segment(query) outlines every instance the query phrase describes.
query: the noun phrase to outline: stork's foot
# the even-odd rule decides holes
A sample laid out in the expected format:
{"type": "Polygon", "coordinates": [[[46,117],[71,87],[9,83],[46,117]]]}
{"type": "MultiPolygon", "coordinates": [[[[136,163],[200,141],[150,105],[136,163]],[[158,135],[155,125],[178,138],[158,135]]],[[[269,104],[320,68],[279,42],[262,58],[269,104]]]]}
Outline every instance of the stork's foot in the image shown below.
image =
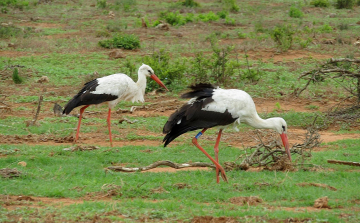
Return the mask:
{"type": "Polygon", "coordinates": [[[228,183],[227,177],[226,176],[225,171],[222,167],[218,170],[221,170],[219,171],[221,174],[221,176],[224,181],[228,183]]]}

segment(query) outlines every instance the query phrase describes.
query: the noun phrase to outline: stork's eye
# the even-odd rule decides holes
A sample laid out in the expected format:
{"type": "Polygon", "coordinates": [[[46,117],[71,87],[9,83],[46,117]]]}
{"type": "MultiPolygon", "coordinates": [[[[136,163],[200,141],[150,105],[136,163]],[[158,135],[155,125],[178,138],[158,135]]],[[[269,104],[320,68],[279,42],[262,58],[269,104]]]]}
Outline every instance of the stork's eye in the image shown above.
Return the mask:
{"type": "Polygon", "coordinates": [[[151,72],[152,71],[148,70],[149,74],[151,74],[151,72]]]}
{"type": "Polygon", "coordinates": [[[285,130],[285,126],[282,126],[283,130],[284,132],[285,130]]]}

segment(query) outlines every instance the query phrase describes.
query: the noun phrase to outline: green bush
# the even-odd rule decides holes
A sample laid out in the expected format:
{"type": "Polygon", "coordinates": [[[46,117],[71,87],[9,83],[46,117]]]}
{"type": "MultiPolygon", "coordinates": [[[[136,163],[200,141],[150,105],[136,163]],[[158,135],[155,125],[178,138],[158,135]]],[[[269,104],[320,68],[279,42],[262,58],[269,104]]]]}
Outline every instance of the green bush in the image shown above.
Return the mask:
{"type": "Polygon", "coordinates": [[[138,37],[132,34],[131,35],[127,34],[120,34],[116,36],[115,36],[111,39],[107,40],[99,41],[99,45],[102,47],[107,48],[121,48],[131,50],[138,48],[140,48],[140,41],[138,37]]]}
{"type": "MultiPolygon", "coordinates": [[[[173,85],[173,88],[183,83],[181,81],[186,70],[185,60],[181,59],[176,60],[171,63],[171,58],[170,53],[162,49],[161,50],[143,58],[142,57],[142,62],[148,65],[153,69],[155,73],[164,84],[169,88],[170,85],[173,85]]],[[[147,91],[151,91],[155,89],[161,88],[157,83],[153,81],[149,81],[147,85],[147,91]]]]}
{"type": "Polygon", "coordinates": [[[188,7],[198,7],[201,5],[193,0],[183,0],[185,1],[181,2],[181,5],[188,7]]]}
{"type": "Polygon", "coordinates": [[[97,7],[101,9],[102,9],[106,8],[107,4],[107,1],[105,0],[97,0],[97,7]]]}
{"type": "Polygon", "coordinates": [[[15,68],[12,75],[12,78],[15,84],[19,84],[23,83],[23,79],[19,76],[19,73],[17,68],[15,68]]]}
{"type": "Polygon", "coordinates": [[[225,19],[228,15],[229,13],[227,11],[223,10],[221,11],[220,11],[216,13],[221,19],[225,19]]]}
{"type": "Polygon", "coordinates": [[[330,33],[334,30],[333,29],[329,24],[324,24],[324,25],[318,28],[318,31],[321,33],[330,33]]]}
{"type": "Polygon", "coordinates": [[[336,8],[341,9],[345,8],[350,9],[355,5],[355,0],[337,0],[335,4],[336,8]]]}
{"type": "Polygon", "coordinates": [[[310,5],[312,5],[316,7],[329,7],[330,5],[329,1],[327,0],[312,0],[310,3],[310,5]]]}
{"type": "Polygon", "coordinates": [[[159,17],[165,19],[167,23],[174,26],[179,25],[184,25],[188,22],[187,21],[183,15],[182,15],[177,11],[175,12],[161,12],[159,17]]]}
{"type": "Polygon", "coordinates": [[[4,39],[12,37],[16,37],[20,35],[22,33],[21,29],[13,26],[0,26],[0,39],[4,39]]]}
{"type": "Polygon", "coordinates": [[[198,15],[198,19],[204,22],[216,21],[219,20],[220,17],[211,11],[209,13],[205,14],[200,14],[198,15]]]}
{"type": "Polygon", "coordinates": [[[293,40],[293,36],[295,32],[292,27],[291,25],[277,25],[270,33],[271,38],[273,39],[279,49],[283,50],[281,51],[286,51],[290,49],[292,45],[293,40]]]}
{"type": "Polygon", "coordinates": [[[291,6],[289,12],[289,16],[293,18],[302,18],[303,16],[303,12],[301,11],[302,10],[294,6],[291,6]]]}
{"type": "Polygon", "coordinates": [[[229,10],[233,12],[237,12],[241,9],[240,8],[236,3],[236,0],[223,0],[221,1],[226,9],[227,10],[229,10]]]}

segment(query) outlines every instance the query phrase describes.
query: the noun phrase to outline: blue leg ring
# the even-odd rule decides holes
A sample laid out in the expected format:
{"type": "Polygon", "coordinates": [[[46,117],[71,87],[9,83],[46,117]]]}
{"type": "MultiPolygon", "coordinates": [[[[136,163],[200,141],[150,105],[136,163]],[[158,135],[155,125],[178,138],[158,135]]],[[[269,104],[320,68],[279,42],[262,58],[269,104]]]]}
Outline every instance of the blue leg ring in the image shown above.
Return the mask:
{"type": "Polygon", "coordinates": [[[200,132],[194,137],[197,139],[204,133],[200,132]]]}

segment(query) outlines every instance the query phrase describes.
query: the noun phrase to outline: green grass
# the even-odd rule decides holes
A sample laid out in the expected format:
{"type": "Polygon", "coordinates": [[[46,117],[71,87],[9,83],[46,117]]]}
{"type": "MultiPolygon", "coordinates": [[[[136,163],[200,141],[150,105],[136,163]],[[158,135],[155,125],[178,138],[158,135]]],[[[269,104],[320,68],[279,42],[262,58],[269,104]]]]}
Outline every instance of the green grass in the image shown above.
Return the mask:
{"type": "MultiPolygon", "coordinates": [[[[164,220],[185,219],[200,215],[225,216],[239,217],[250,216],[261,216],[266,213],[267,219],[275,218],[284,219],[291,216],[300,218],[325,219],[329,222],[336,222],[340,220],[339,213],[351,213],[351,222],[359,220],[360,215],[350,211],[360,205],[355,201],[360,199],[358,191],[359,180],[356,167],[328,164],[326,159],[336,159],[346,161],[352,161],[360,158],[360,154],[357,146],[360,140],[344,140],[333,143],[329,143],[326,151],[313,153],[311,163],[319,165],[326,169],[331,167],[332,171],[309,171],[281,172],[266,171],[256,172],[232,171],[227,172],[229,183],[215,184],[215,171],[182,171],[174,173],[128,173],[104,172],[104,168],[114,163],[124,163],[128,166],[145,166],[159,160],[169,160],[180,163],[187,162],[209,162],[207,158],[197,149],[193,146],[183,145],[164,148],[149,146],[128,146],[111,149],[104,147],[94,151],[72,152],[63,150],[64,146],[1,145],[0,154],[8,154],[2,158],[0,168],[16,168],[23,173],[20,178],[6,179],[1,180],[0,188],[5,194],[16,195],[81,198],[88,193],[101,193],[103,184],[114,184],[121,187],[119,195],[114,197],[116,203],[99,201],[95,202],[88,202],[60,207],[61,212],[56,212],[56,216],[67,219],[78,216],[85,217],[80,213],[86,213],[87,217],[105,213],[114,208],[120,214],[126,215],[133,219],[145,215],[164,220]],[[266,204],[275,207],[305,207],[312,206],[315,199],[325,196],[329,197],[329,205],[334,209],[317,212],[297,212],[278,210],[269,210],[262,204],[255,206],[241,206],[230,204],[228,199],[239,196],[258,196],[263,199],[266,204]],[[317,187],[299,187],[297,183],[308,182],[326,184],[339,189],[335,191],[317,187]],[[185,183],[191,187],[180,190],[173,186],[177,183],[185,183]],[[152,193],[151,190],[162,186],[168,193],[152,193]],[[18,161],[23,161],[27,163],[26,167],[17,166],[18,161]],[[141,153],[146,149],[150,149],[153,153],[141,153]],[[255,183],[267,183],[267,186],[260,186],[255,183]],[[149,201],[155,199],[159,201],[155,203],[149,201]],[[132,207],[137,211],[131,212],[132,207]],[[83,190],[74,190],[79,187],[83,190]]],[[[231,161],[244,152],[236,148],[220,146],[220,162],[231,161]]],[[[0,209],[3,213],[12,214],[18,214],[24,211],[24,216],[33,214],[32,208],[19,208],[15,211],[8,212],[4,209],[0,209]]],[[[50,206],[39,209],[39,217],[55,210],[50,206]]],[[[211,151],[211,147],[204,147],[211,151]]]]}

